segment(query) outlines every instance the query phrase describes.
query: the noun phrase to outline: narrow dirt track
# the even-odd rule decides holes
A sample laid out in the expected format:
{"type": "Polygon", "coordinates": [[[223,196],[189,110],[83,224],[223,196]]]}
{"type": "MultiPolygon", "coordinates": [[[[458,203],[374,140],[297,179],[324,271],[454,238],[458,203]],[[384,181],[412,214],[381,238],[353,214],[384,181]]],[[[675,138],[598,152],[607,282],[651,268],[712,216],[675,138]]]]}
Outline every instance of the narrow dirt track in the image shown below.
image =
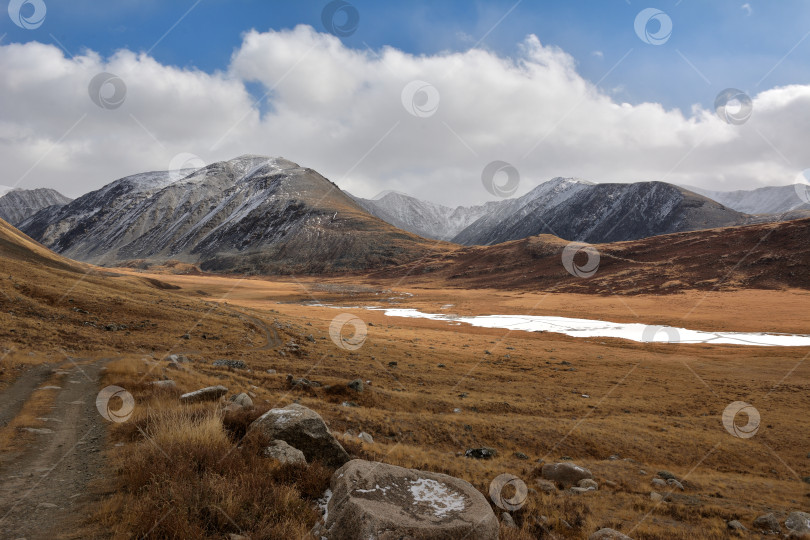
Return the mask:
{"type": "Polygon", "coordinates": [[[3,538],[48,539],[64,537],[71,531],[76,531],[84,516],[78,510],[94,498],[88,484],[102,474],[103,460],[102,453],[106,432],[103,419],[97,410],[95,402],[99,389],[99,375],[103,360],[87,365],[64,367],[67,373],[59,390],[40,390],[29,382],[36,379],[34,375],[23,375],[19,381],[8,390],[0,392],[0,402],[5,415],[12,403],[22,403],[29,396],[23,392],[57,392],[52,411],[47,416],[46,427],[51,433],[35,434],[36,440],[21,453],[0,455],[0,534],[3,538]]]}
{"type": "Polygon", "coordinates": [[[29,369],[15,380],[11,386],[6,389],[0,391],[0,427],[7,425],[20,411],[25,401],[31,393],[47,379],[52,370],[52,366],[48,364],[43,364],[29,369]]]}

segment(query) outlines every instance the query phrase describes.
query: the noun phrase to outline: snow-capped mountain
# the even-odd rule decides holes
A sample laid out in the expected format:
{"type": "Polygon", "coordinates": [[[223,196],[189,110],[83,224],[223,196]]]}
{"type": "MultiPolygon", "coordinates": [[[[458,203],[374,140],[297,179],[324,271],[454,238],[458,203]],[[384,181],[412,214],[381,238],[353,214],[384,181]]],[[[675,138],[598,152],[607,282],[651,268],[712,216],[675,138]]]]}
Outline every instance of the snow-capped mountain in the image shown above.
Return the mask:
{"type": "Polygon", "coordinates": [[[732,209],[749,214],[781,214],[804,210],[810,210],[810,204],[799,196],[799,193],[808,193],[804,185],[770,186],[749,190],[723,191],[715,191],[689,186],[683,186],[688,189],[714,200],[732,209]]]}
{"type": "Polygon", "coordinates": [[[20,229],[56,252],[81,261],[111,265],[136,260],[157,263],[172,259],[199,264],[205,270],[252,273],[315,272],[379,266],[400,262],[427,254],[431,243],[371,216],[332,183],[314,171],[281,158],[247,155],[192,171],[147,173],[126,177],[85,195],[58,209],[44,209],[21,224],[20,229]]]}
{"type": "Polygon", "coordinates": [[[389,191],[372,199],[365,199],[348,194],[362,207],[371,214],[395,226],[427,238],[442,240],[450,240],[462,230],[478,219],[494,211],[499,202],[492,202],[480,205],[466,207],[462,206],[454,208],[422,200],[394,191],[389,191]]]}
{"type": "Polygon", "coordinates": [[[52,189],[45,188],[29,189],[10,189],[0,196],[0,217],[9,223],[16,226],[30,216],[36,213],[41,209],[55,205],[60,206],[69,203],[71,199],[52,189]]]}

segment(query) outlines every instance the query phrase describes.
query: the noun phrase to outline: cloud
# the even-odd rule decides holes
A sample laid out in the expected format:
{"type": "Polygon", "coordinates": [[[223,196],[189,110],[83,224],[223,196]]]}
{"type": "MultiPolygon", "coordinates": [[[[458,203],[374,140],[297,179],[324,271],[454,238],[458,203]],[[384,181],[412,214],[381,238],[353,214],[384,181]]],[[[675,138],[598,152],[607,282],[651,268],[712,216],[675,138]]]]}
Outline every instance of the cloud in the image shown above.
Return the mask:
{"type": "Polygon", "coordinates": [[[745,4],[741,5],[741,9],[746,12],[746,15],[749,16],[751,15],[753,10],[752,9],[751,5],[748,3],[743,3],[745,4]]]}
{"type": "MultiPolygon", "coordinates": [[[[56,46],[32,42],[0,46],[0,156],[5,168],[0,184],[28,187],[48,186],[75,196],[131,173],[166,169],[174,156],[188,151],[209,162],[248,153],[280,155],[321,172],[343,188],[366,197],[390,188],[447,204],[474,203],[492,199],[481,183],[481,171],[492,160],[506,160],[521,172],[519,195],[553,176],[576,176],[595,181],[660,180],[717,189],[731,189],[791,183],[807,165],[803,141],[810,128],[810,86],[797,85],[766,90],[755,96],[752,119],[740,126],[725,124],[711,111],[695,106],[688,114],[653,103],[624,104],[579,75],[574,57],[529,35],[512,58],[479,49],[417,57],[390,47],[377,51],[349,49],[334,37],[302,25],[290,30],[246,33],[225,70],[211,73],[165,65],[148,56],[123,50],[106,59],[90,51],[69,59],[56,46]],[[88,96],[88,82],[101,71],[115,74],[126,83],[126,97],[120,108],[98,108],[88,96]],[[433,86],[439,99],[435,113],[418,118],[403,107],[403,88],[415,79],[433,86]]],[[[410,103],[420,106],[427,95],[416,93],[410,103]]]]}

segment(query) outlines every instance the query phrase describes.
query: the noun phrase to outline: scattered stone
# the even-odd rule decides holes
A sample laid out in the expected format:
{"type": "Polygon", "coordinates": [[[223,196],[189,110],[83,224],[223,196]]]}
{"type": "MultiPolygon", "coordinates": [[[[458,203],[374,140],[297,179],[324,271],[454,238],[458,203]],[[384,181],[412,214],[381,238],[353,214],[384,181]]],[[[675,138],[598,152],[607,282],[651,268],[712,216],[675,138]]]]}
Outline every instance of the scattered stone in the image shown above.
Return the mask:
{"type": "Polygon", "coordinates": [[[185,404],[208,401],[216,401],[226,394],[228,391],[227,387],[220,385],[202,388],[196,391],[186,393],[180,396],[180,402],[185,404]]]}
{"type": "Polygon", "coordinates": [[[440,368],[444,368],[446,367],[445,364],[441,363],[437,364],[437,367],[440,368]]]}
{"type": "Polygon", "coordinates": [[[513,455],[516,458],[522,460],[528,460],[529,458],[525,453],[519,452],[514,452],[513,455]]]}
{"type": "Polygon", "coordinates": [[[311,334],[310,334],[306,336],[307,341],[311,342],[315,342],[316,341],[313,335],[311,334]]]}
{"type": "Polygon", "coordinates": [[[49,509],[53,508],[57,508],[58,506],[57,504],[45,502],[41,502],[37,504],[37,508],[45,508],[49,509]]]}
{"type": "Polygon", "coordinates": [[[256,429],[264,433],[272,440],[282,440],[301,450],[309,461],[321,461],[331,467],[339,467],[349,461],[349,456],[345,450],[329,431],[321,416],[307,407],[295,403],[282,408],[271,409],[250,424],[248,431],[256,429]]]}
{"type": "Polygon", "coordinates": [[[553,481],[560,484],[564,487],[568,487],[573,485],[577,485],[582,479],[589,479],[593,477],[592,473],[587,469],[572,463],[555,463],[553,464],[544,464],[541,469],[541,476],[546,479],[553,481]]]}
{"type": "Polygon", "coordinates": [[[174,380],[157,380],[159,381],[154,381],[150,383],[149,384],[155,387],[162,388],[175,388],[176,384],[174,380]]]}
{"type": "Polygon", "coordinates": [[[806,534],[810,534],[810,514],[804,512],[794,511],[789,514],[784,524],[789,531],[791,536],[801,536],[806,534]]]}
{"type": "Polygon", "coordinates": [[[580,493],[578,494],[585,493],[591,491],[595,491],[595,489],[593,488],[587,488],[575,486],[576,487],[571,487],[570,490],[573,493],[580,493]]]}
{"type": "Polygon", "coordinates": [[[462,409],[458,408],[454,408],[453,411],[453,413],[458,414],[462,412],[462,409]]]}
{"type": "Polygon", "coordinates": [[[578,484],[579,487],[589,489],[598,490],[599,485],[594,479],[586,478],[579,481],[578,484]]]}
{"type": "Polygon", "coordinates": [[[671,478],[666,481],[667,486],[668,485],[679,489],[684,492],[684,487],[681,482],[673,478],[671,478]]]}
{"type": "Polygon", "coordinates": [[[40,387],[39,390],[60,390],[61,388],[62,387],[52,385],[48,385],[46,386],[40,387]]]}
{"type": "Polygon", "coordinates": [[[331,482],[332,495],[327,506],[324,536],[332,540],[352,540],[358,538],[378,538],[383,539],[416,538],[427,540],[436,540],[448,538],[473,538],[483,540],[497,540],[499,531],[499,523],[486,498],[470,484],[462,480],[438,473],[426,472],[362,460],[352,460],[334,473],[331,482]]]}
{"type": "Polygon", "coordinates": [[[239,360],[223,359],[217,359],[212,362],[212,366],[224,366],[235,369],[245,369],[246,365],[243,361],[239,360]]]}
{"type": "Polygon", "coordinates": [[[189,360],[185,355],[179,354],[171,354],[166,357],[167,361],[173,362],[177,362],[184,363],[189,361],[189,360]]]}
{"type": "Polygon", "coordinates": [[[548,493],[552,493],[557,492],[557,487],[553,482],[543,479],[536,479],[535,483],[541,491],[548,493]]]}
{"type": "Polygon", "coordinates": [[[732,520],[727,523],[727,525],[728,529],[733,530],[738,530],[743,531],[747,530],[746,528],[740,521],[736,520],[732,520]]]}
{"type": "Polygon", "coordinates": [[[502,512],[501,516],[501,520],[504,526],[515,529],[517,528],[517,526],[512,517],[508,512],[502,512]]]}
{"type": "Polygon", "coordinates": [[[171,361],[167,364],[166,368],[168,369],[181,370],[182,368],[181,364],[175,361],[171,361]]]}
{"type": "Polygon", "coordinates": [[[651,484],[656,486],[659,487],[665,487],[668,483],[662,479],[658,478],[654,478],[651,480],[651,484]]]}
{"type": "Polygon", "coordinates": [[[632,538],[619,532],[613,529],[609,528],[603,528],[591,534],[588,538],[588,540],[632,540],[632,538]]]}
{"type": "MultiPolygon", "coordinates": [[[[615,454],[610,456],[609,456],[608,460],[614,461],[620,459],[620,456],[615,454]]],[[[601,529],[604,530],[613,530],[611,529],[601,529]]],[[[597,532],[599,532],[598,530],[597,532]]],[[[594,534],[596,534],[595,532],[594,534]]]]}
{"type": "Polygon", "coordinates": [[[665,480],[668,480],[673,479],[677,480],[677,479],[674,474],[668,471],[664,470],[657,472],[657,475],[665,480]]]}
{"type": "Polygon", "coordinates": [[[240,408],[246,408],[253,407],[253,402],[250,396],[244,392],[232,396],[228,399],[234,404],[240,406],[240,408]]]}
{"type": "Polygon", "coordinates": [[[346,407],[358,407],[358,404],[354,402],[350,401],[345,401],[341,403],[341,406],[346,407]]]}
{"type": "Polygon", "coordinates": [[[781,534],[781,528],[778,520],[772,512],[768,514],[759,516],[753,522],[753,527],[758,530],[767,534],[770,533],[777,534],[781,534]]]}
{"type": "Polygon", "coordinates": [[[319,387],[322,385],[320,383],[303,378],[296,379],[289,373],[286,378],[287,383],[290,388],[300,387],[304,388],[309,387],[319,387]]]}
{"type": "Polygon", "coordinates": [[[347,386],[351,389],[361,394],[364,390],[364,384],[362,380],[360,379],[355,379],[348,383],[347,386]]]}
{"type": "Polygon", "coordinates": [[[306,464],[307,462],[304,453],[300,450],[291,446],[283,440],[273,440],[271,444],[265,448],[264,453],[265,456],[275,459],[284,464],[306,464]]]}
{"type": "Polygon", "coordinates": [[[268,374],[275,374],[278,372],[274,369],[267,369],[266,372],[268,374]]]}
{"type": "Polygon", "coordinates": [[[365,442],[368,444],[373,444],[374,442],[373,437],[369,434],[365,432],[362,432],[356,437],[365,442]]]}
{"type": "Polygon", "coordinates": [[[485,447],[479,447],[481,448],[468,449],[465,453],[465,457],[477,459],[489,459],[493,458],[497,454],[496,450],[491,448],[485,447]]]}
{"type": "Polygon", "coordinates": [[[650,493],[650,499],[654,502],[659,502],[663,501],[663,497],[662,495],[654,491],[650,493]]]}

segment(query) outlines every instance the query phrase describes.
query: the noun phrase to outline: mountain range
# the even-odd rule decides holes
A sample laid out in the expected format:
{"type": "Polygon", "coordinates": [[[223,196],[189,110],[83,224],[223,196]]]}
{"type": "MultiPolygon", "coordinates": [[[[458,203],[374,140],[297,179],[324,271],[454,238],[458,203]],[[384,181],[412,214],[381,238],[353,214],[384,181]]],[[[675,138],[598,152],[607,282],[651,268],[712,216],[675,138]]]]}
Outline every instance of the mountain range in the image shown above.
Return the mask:
{"type": "Polygon", "coordinates": [[[387,266],[418,258],[436,248],[435,243],[395,227],[368,214],[336,186],[316,172],[281,158],[247,155],[231,160],[212,164],[198,170],[144,173],[120,179],[61,206],[46,207],[19,225],[20,229],[57,253],[82,261],[105,265],[117,265],[137,261],[153,264],[174,260],[197,264],[204,270],[260,274],[302,272],[315,273],[387,266]]]}
{"type": "Polygon", "coordinates": [[[0,197],[0,218],[15,226],[40,210],[54,205],[61,206],[70,202],[72,200],[53,189],[43,188],[38,188],[29,190],[17,189],[9,190],[0,197]]]}
{"type": "MultiPolygon", "coordinates": [[[[207,271],[255,274],[316,273],[386,268],[457,250],[460,245],[492,245],[542,235],[592,243],[631,241],[658,235],[779,220],[785,216],[760,211],[787,208],[791,193],[798,200],[794,187],[771,188],[756,207],[757,196],[737,193],[725,195],[726,205],[687,188],[661,182],[597,184],[574,178],[555,178],[541,184],[523,196],[474,206],[447,207],[391,191],[371,200],[350,195],[313,170],[281,158],[247,155],[198,169],[142,173],[122,178],[72,201],[49,189],[10,193],[0,199],[0,206],[12,195],[26,199],[6,212],[19,229],[55,252],[80,261],[103,265],[152,265],[175,261],[196,265],[207,271]]],[[[793,210],[803,216],[800,204],[793,210]]]]}

